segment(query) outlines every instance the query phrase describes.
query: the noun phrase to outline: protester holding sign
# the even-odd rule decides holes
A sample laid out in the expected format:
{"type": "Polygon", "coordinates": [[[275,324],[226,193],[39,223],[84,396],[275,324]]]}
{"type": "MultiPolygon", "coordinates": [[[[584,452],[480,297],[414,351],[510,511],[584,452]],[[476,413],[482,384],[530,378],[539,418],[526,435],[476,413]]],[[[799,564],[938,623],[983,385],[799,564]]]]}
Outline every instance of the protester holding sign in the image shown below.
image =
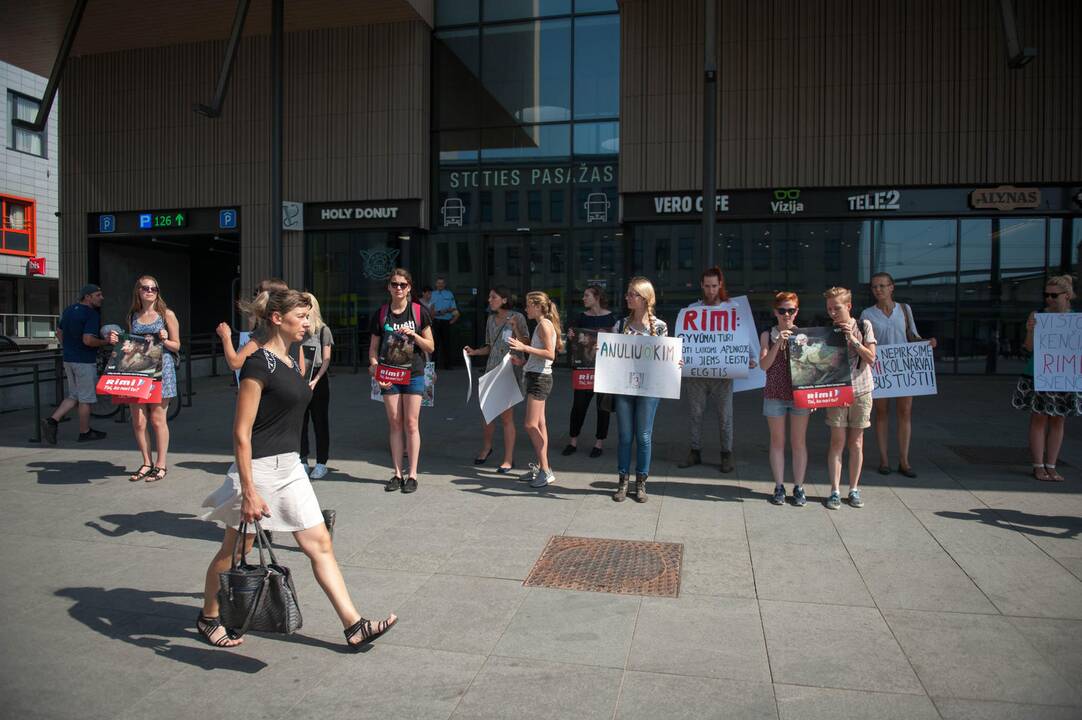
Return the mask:
{"type": "MultiPolygon", "coordinates": [[[[908,304],[896,302],[893,297],[895,286],[893,277],[889,273],[880,272],[872,275],[870,285],[876,304],[862,311],[860,319],[871,323],[876,339],[880,345],[898,345],[923,341],[917,330],[912,310],[908,304]]],[[[900,396],[895,399],[896,405],[899,454],[898,472],[907,477],[914,478],[918,476],[909,463],[909,450],[911,435],[911,417],[913,396],[900,396]]],[[[874,399],[876,439],[880,457],[878,472],[884,475],[890,474],[888,429],[889,425],[889,398],[874,399]]],[[[937,344],[935,338],[930,338],[926,341],[933,350],[937,344]]]]}
{"type": "Polygon", "coordinates": [[[206,571],[203,603],[195,627],[206,642],[215,647],[233,647],[244,641],[222,623],[219,600],[219,575],[231,569],[233,553],[240,539],[245,550],[250,549],[257,521],[263,530],[291,532],[301,551],[309,559],[315,578],[338,614],[348,647],[354,651],[389,630],[398,619],[393,614],[380,621],[365,620],[354,606],[337,561],[327,523],[298,454],[302,419],[313,392],[288,352],[290,344],[301,341],[309,327],[307,299],[296,290],[264,292],[241,308],[258,317],[265,328],[260,348],[246,359],[241,374],[233,432],[235,460],[221,486],[204,500],[203,507],[212,508],[202,518],[225,524],[225,537],[206,571]],[[239,538],[241,522],[248,537],[239,538]]]}
{"type": "MultiPolygon", "coordinates": [[[[619,394],[614,396],[614,409],[617,415],[618,435],[618,487],[612,498],[618,502],[624,501],[629,491],[629,477],[632,442],[636,443],[636,466],[635,501],[642,503],[647,501],[646,485],[649,474],[652,455],[652,435],[653,425],[660,398],[634,395],[619,394]]],[[[629,335],[665,337],[669,333],[666,323],[654,315],[656,296],[652,283],[644,277],[634,277],[629,283],[625,298],[628,315],[617,323],[612,332],[629,335]]],[[[678,358],[674,358],[674,362],[683,362],[678,358]]]]}
{"type": "Polygon", "coordinates": [[[872,325],[866,321],[858,321],[851,317],[851,293],[847,288],[833,287],[824,292],[828,314],[834,322],[834,331],[844,335],[847,344],[854,401],[849,407],[827,407],[826,422],[831,429],[831,435],[827,463],[832,492],[826,503],[828,509],[838,509],[841,505],[840,493],[841,455],[847,445],[849,450],[849,489],[848,500],[851,507],[860,508],[864,505],[858,488],[863,461],[863,430],[870,426],[873,383],[871,367],[876,357],[876,337],[872,325]]]}
{"type": "MultiPolygon", "coordinates": [[[[711,407],[717,413],[720,435],[720,472],[727,473],[734,469],[732,453],[733,426],[732,415],[733,374],[722,377],[705,375],[685,377],[682,384],[689,402],[689,423],[690,449],[687,457],[678,467],[687,468],[701,463],[702,434],[702,419],[707,408],[711,407]]],[[[718,267],[711,267],[702,272],[701,279],[702,300],[693,304],[689,308],[710,308],[723,305],[729,298],[722,272],[718,267]]],[[[722,317],[732,317],[732,323],[726,328],[736,332],[737,309],[732,308],[730,313],[721,313],[722,317]]],[[[748,366],[755,363],[744,363],[742,376],[746,375],[748,366]]],[[[690,368],[693,364],[686,360],[684,368],[690,368]]],[[[683,332],[678,321],[677,334],[683,332]]],[[[699,327],[703,332],[709,328],[699,327]]],[[[719,357],[718,353],[713,353],[713,357],[719,357]]]]}
{"type": "MultiPolygon", "coordinates": [[[[129,481],[155,482],[165,478],[168,467],[167,458],[169,439],[167,412],[171,399],[177,395],[176,370],[176,357],[180,349],[179,323],[175,314],[166,304],[157,281],[153,276],[145,275],[137,278],[132,294],[132,304],[129,311],[128,326],[131,333],[161,343],[164,351],[160,354],[161,392],[154,394],[155,403],[151,404],[140,402],[132,405],[131,422],[138,449],[142,456],[142,465],[129,477],[129,481]],[[152,463],[148,431],[148,418],[156,439],[156,458],[152,463]]],[[[110,342],[114,344],[120,340],[116,333],[111,333],[110,342]]]]}
{"type": "MultiPolygon", "coordinates": [[[[1012,399],[1013,406],[1017,409],[1030,411],[1029,443],[1032,459],[1032,474],[1036,480],[1061,482],[1065,479],[1055,469],[1063,442],[1066,417],[1076,417],[1082,415],[1082,393],[1066,391],[1036,391],[1034,384],[1034,336],[1038,321],[1036,312],[1032,312],[1027,321],[1027,332],[1024,346],[1029,355],[1023,376],[1019,378],[1012,399]]],[[[1044,290],[1045,313],[1069,313],[1071,309],[1070,301],[1075,297],[1073,278],[1067,275],[1049,277],[1044,290]]]]}
{"type": "Polygon", "coordinates": [[[525,365],[526,387],[526,406],[525,427],[537,454],[537,462],[530,465],[530,486],[534,488],[544,487],[554,482],[555,478],[548,461],[548,437],[545,413],[546,401],[553,387],[552,364],[556,355],[562,348],[559,310],[546,293],[535,291],[527,295],[526,305],[527,317],[537,323],[529,345],[514,336],[507,343],[512,351],[524,353],[528,358],[525,365]]]}
{"type": "MultiPolygon", "coordinates": [[[[591,284],[584,290],[583,297],[584,312],[579,314],[568,330],[568,341],[571,349],[574,396],[570,419],[569,443],[561,453],[565,456],[574,454],[577,450],[577,441],[586,417],[591,401],[595,396],[593,384],[594,356],[596,352],[597,331],[610,331],[616,319],[607,307],[605,291],[600,285],[591,284]]],[[[601,407],[601,396],[598,395],[595,443],[589,454],[592,459],[602,455],[603,442],[607,437],[611,413],[601,407]]]]}
{"type": "Polygon", "coordinates": [[[784,504],[785,496],[784,484],[786,421],[788,415],[794,482],[792,498],[794,506],[803,507],[806,503],[806,494],[803,486],[807,465],[806,433],[811,409],[795,407],[793,400],[793,385],[790,371],[788,347],[789,339],[797,328],[795,320],[799,310],[799,297],[793,292],[778,292],[774,300],[774,312],[777,323],[775,327],[761,334],[760,341],[761,351],[759,365],[766,373],[766,384],[764,390],[763,413],[767,420],[770,433],[769,461],[775,485],[771,503],[778,505],[784,504]]]}
{"type": "Polygon", "coordinates": [[[435,345],[432,334],[432,321],[427,309],[412,299],[410,292],[412,280],[408,270],[397,268],[391,272],[388,281],[389,302],[373,314],[370,327],[369,372],[379,382],[389,426],[389,442],[394,470],[394,474],[385,487],[388,492],[400,490],[404,493],[413,493],[417,488],[416,477],[420,447],[419,415],[424,387],[426,355],[433,352],[435,345]],[[408,453],[409,466],[407,475],[402,474],[403,451],[408,453]],[[405,449],[403,443],[405,431],[405,449]]]}
{"type": "MultiPolygon", "coordinates": [[[[526,339],[529,335],[526,319],[521,313],[511,308],[511,291],[506,287],[498,286],[491,289],[488,298],[489,314],[486,324],[486,344],[479,348],[464,347],[464,351],[470,356],[487,356],[486,373],[500,366],[505,356],[510,352],[509,341],[513,338],[526,339]]],[[[504,458],[496,470],[502,474],[508,473],[513,467],[513,454],[516,438],[513,408],[509,408],[499,415],[503,432],[504,458]]],[[[486,422],[482,416],[483,430],[483,447],[474,460],[475,465],[482,465],[492,453],[495,428],[495,422],[486,422]]],[[[513,371],[521,386],[523,361],[519,352],[512,355],[513,371]]]]}

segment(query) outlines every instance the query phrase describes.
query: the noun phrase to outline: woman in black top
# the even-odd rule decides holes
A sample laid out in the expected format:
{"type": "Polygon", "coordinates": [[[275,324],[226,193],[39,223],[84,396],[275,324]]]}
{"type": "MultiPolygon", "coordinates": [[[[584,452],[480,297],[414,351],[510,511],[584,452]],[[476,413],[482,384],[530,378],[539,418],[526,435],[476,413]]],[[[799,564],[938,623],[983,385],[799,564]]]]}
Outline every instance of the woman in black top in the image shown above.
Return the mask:
{"type": "MultiPolygon", "coordinates": [[[[299,458],[298,449],[302,420],[313,392],[288,353],[289,344],[301,341],[309,328],[309,300],[295,290],[275,290],[261,293],[250,303],[241,303],[242,310],[260,319],[266,328],[264,343],[245,360],[241,370],[234,428],[235,461],[222,486],[205,500],[202,506],[213,508],[203,519],[220,520],[226,525],[225,539],[206,572],[203,609],[197,621],[197,630],[212,646],[231,647],[243,642],[220,623],[217,593],[220,573],[229,569],[240,522],[252,523],[259,521],[264,530],[292,532],[302,552],[309,558],[316,578],[342,620],[348,645],[355,649],[387,631],[397,620],[395,614],[375,623],[362,618],[352,603],[333,551],[333,545],[318,502],[299,458]]],[[[253,537],[244,538],[250,548],[253,537]]]]}
{"type": "MultiPolygon", "coordinates": [[[[596,351],[596,333],[601,332],[610,332],[615,324],[615,318],[607,308],[607,301],[604,290],[600,285],[592,284],[587,287],[583,295],[583,303],[586,309],[572,324],[568,331],[568,339],[572,354],[588,335],[579,333],[580,337],[576,340],[576,330],[589,330],[595,342],[591,344],[592,348],[585,348],[589,352],[596,351]]],[[[562,454],[566,456],[573,454],[577,451],[577,440],[594,394],[592,388],[575,389],[570,419],[570,434],[569,443],[564,449],[562,454]]],[[[610,412],[602,409],[599,397],[597,405],[597,418],[595,443],[590,452],[590,457],[599,457],[602,453],[603,442],[607,437],[610,418],[610,412]]],[[[592,360],[588,366],[592,368],[592,360]]]]}
{"type": "Polygon", "coordinates": [[[397,268],[392,271],[388,281],[389,303],[383,306],[373,315],[370,327],[369,370],[380,386],[389,426],[389,441],[395,473],[385,487],[386,491],[414,492],[417,488],[416,476],[420,449],[419,416],[424,389],[426,356],[434,352],[431,317],[427,308],[412,299],[410,291],[412,281],[408,270],[397,268]],[[409,464],[408,473],[403,478],[402,459],[404,450],[408,456],[409,464]]]}

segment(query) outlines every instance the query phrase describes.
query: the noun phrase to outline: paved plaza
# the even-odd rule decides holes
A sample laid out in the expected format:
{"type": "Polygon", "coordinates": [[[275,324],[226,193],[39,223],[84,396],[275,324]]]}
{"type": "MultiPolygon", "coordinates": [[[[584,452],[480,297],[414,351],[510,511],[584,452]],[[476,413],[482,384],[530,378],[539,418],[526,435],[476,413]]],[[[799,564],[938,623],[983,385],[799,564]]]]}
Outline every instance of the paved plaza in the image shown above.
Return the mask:
{"type": "MultiPolygon", "coordinates": [[[[548,413],[557,485],[539,492],[495,472],[498,452],[479,469],[471,461],[479,446],[479,411],[464,407],[464,371],[442,374],[436,408],[424,410],[421,488],[415,495],[389,494],[383,407],[369,399],[367,377],[338,372],[332,379],[332,474],[313,484],[323,506],[337,509],[336,551],[358,607],[368,618],[398,613],[400,625],[362,654],[346,653],[339,624],[290,537],[275,537],[280,559],[295,571],[304,617],[303,630],[290,637],[252,636],[235,650],[213,649],[194,632],[204,569],[222,532],[198,518],[199,506],[230,465],[233,391],[224,377],[197,380],[195,401],[173,423],[169,478],[157,484],[129,483],[126,475],[139,464],[128,426],[96,421],[110,436],[99,443],[75,444],[75,422],[63,423],[58,447],[28,444],[33,418],[27,410],[0,414],[0,556],[3,629],[0,690],[6,718],[38,718],[405,718],[644,718],[947,718],[1082,718],[1082,423],[1070,420],[1061,468],[1066,484],[1039,484],[1027,477],[1026,415],[1009,408],[1011,378],[943,378],[940,397],[917,400],[913,464],[920,477],[879,476],[871,431],[863,510],[823,508],[826,429],[818,413],[810,425],[809,505],[773,507],[759,391],[736,396],[736,472],[718,473],[716,445],[706,447],[703,466],[680,471],[675,464],[686,452],[686,407],[666,400],[658,415],[650,502],[614,504],[615,424],[603,458],[562,457],[570,401],[569,376],[559,370],[548,413]],[[683,543],[684,551],[679,597],[661,598],[523,587],[523,581],[551,536],[560,535],[683,543]]],[[[524,466],[532,454],[522,432],[515,461],[524,466]]]]}

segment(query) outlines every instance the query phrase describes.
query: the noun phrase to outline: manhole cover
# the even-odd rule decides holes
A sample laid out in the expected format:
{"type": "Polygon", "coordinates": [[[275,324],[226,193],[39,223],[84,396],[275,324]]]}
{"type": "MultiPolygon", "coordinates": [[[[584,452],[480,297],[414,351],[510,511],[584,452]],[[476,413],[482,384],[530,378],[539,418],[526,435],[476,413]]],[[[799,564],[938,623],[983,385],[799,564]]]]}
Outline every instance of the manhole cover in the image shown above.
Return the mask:
{"type": "MultiPolygon", "coordinates": [[[[971,464],[996,465],[1030,465],[1030,450],[1025,447],[1015,447],[968,445],[948,445],[947,447],[964,460],[971,464]]],[[[1065,466],[1069,464],[1061,459],[1057,462],[1057,466],[1065,466]]]]}
{"type": "Polygon", "coordinates": [[[678,597],[683,549],[682,544],[558,536],[554,536],[550,540],[525,581],[525,586],[554,588],[587,591],[671,597],[678,597]]]}

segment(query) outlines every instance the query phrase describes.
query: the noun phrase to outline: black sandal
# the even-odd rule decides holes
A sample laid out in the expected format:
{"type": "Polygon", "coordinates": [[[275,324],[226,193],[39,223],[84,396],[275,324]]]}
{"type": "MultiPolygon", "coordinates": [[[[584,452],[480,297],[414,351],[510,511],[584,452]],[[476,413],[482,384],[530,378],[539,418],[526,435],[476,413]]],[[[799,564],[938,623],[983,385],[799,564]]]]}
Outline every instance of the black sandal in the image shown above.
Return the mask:
{"type": "Polygon", "coordinates": [[[129,482],[136,482],[145,478],[149,473],[153,471],[154,466],[146,464],[142,464],[138,469],[138,470],[129,477],[129,482]]]}
{"type": "Polygon", "coordinates": [[[491,455],[494,449],[490,448],[486,454],[482,457],[476,457],[475,455],[474,461],[474,465],[480,465],[484,464],[491,455]]]}
{"type": "Polygon", "coordinates": [[[388,619],[382,620],[374,624],[363,617],[344,631],[347,644],[355,653],[388,631],[397,623],[397,617],[392,614],[388,619]],[[362,636],[359,643],[351,643],[352,639],[359,634],[362,636]]]}
{"type": "Polygon", "coordinates": [[[221,622],[219,617],[207,617],[200,613],[197,619],[196,627],[201,636],[211,645],[217,647],[232,647],[232,645],[228,645],[229,641],[237,639],[221,622]],[[225,630],[225,634],[216,641],[211,638],[219,627],[225,630]]]}
{"type": "Polygon", "coordinates": [[[165,468],[154,466],[151,472],[146,474],[144,477],[145,482],[156,482],[165,478],[167,474],[167,469],[165,468]]]}

